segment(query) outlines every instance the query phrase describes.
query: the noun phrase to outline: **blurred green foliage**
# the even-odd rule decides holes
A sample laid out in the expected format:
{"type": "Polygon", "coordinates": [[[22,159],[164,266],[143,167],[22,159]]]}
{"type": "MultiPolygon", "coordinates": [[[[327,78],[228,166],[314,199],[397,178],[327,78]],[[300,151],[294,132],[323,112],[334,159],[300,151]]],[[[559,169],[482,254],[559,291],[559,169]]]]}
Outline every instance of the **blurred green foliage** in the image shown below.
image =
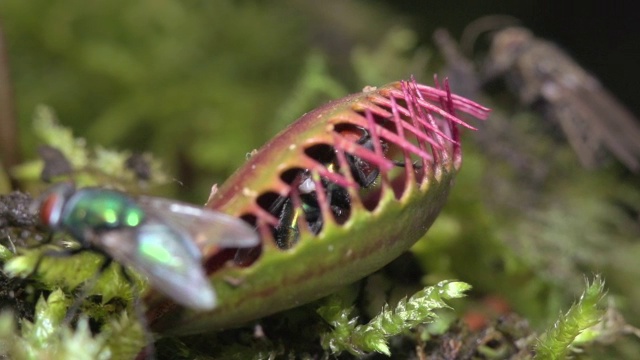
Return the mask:
{"type": "MultiPolygon", "coordinates": [[[[223,1],[208,2],[154,1],[131,2],[125,1],[41,1],[27,2],[9,0],[0,4],[11,53],[11,63],[14,70],[19,119],[25,131],[36,105],[42,103],[52,106],[68,126],[95,143],[141,151],[151,151],[166,160],[172,170],[179,169],[178,160],[187,158],[184,165],[219,177],[208,181],[220,180],[240,163],[245,153],[267,136],[268,125],[276,108],[296,77],[305,53],[304,33],[301,18],[298,22],[291,9],[271,3],[223,1]]],[[[33,154],[33,141],[25,140],[27,153],[33,154]]]]}
{"type": "Polygon", "coordinates": [[[0,354],[16,359],[76,359],[80,360],[101,359],[127,359],[135,357],[145,342],[144,334],[138,323],[130,319],[125,313],[116,320],[112,320],[103,327],[101,332],[97,337],[92,334],[87,318],[81,318],[73,330],[64,319],[67,311],[68,300],[60,289],[49,294],[48,298],[41,297],[37,302],[35,315],[36,321],[32,323],[23,319],[18,332],[12,318],[5,313],[0,315],[0,345],[4,345],[0,350],[0,354]]]}
{"type": "Polygon", "coordinates": [[[130,164],[133,154],[129,151],[114,151],[101,146],[89,147],[84,138],[75,137],[71,129],[62,126],[51,108],[44,106],[38,106],[35,111],[32,134],[39,142],[39,152],[50,153],[44,156],[39,154],[41,158],[25,162],[11,169],[11,173],[14,179],[20,183],[23,189],[38,192],[43,191],[43,181],[47,183],[65,180],[73,180],[78,187],[105,185],[136,194],[167,183],[167,176],[163,171],[160,163],[151,155],[147,153],[137,156],[138,164],[130,164]]]}

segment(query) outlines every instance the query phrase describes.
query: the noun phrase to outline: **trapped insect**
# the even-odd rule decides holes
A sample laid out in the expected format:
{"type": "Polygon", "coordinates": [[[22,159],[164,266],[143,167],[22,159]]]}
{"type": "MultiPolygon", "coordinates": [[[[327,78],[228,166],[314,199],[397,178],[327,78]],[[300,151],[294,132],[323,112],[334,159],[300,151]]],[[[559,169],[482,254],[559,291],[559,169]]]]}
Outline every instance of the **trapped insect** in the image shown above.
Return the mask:
{"type": "Polygon", "coordinates": [[[153,287],[179,304],[197,310],[210,310],[216,306],[216,295],[205,274],[201,263],[203,256],[224,247],[248,247],[257,245],[259,241],[257,235],[248,225],[236,218],[206,209],[155,197],[142,197],[134,199],[118,191],[96,188],[77,189],[70,183],[60,183],[50,189],[35,203],[42,223],[54,231],[65,231],[77,240],[80,247],[62,251],[64,256],[91,250],[106,257],[99,271],[104,271],[114,260],[125,266],[130,266],[146,276],[153,287]]]}
{"type": "Polygon", "coordinates": [[[490,50],[482,72],[485,80],[503,76],[524,105],[540,106],[543,115],[559,124],[583,165],[588,168],[597,167],[602,161],[602,153],[605,149],[612,154],[629,169],[635,172],[640,171],[640,126],[637,119],[608,91],[590,74],[553,43],[535,37],[529,30],[519,27],[511,27],[496,32],[492,37],[490,50]]]}
{"type": "MultiPolygon", "coordinates": [[[[297,175],[292,184],[297,187],[301,204],[300,208],[296,208],[291,197],[282,196],[274,202],[270,209],[270,214],[277,214],[279,218],[279,223],[274,230],[274,238],[279,248],[289,248],[299,240],[300,230],[298,226],[298,219],[302,216],[311,232],[315,235],[319,233],[323,225],[323,215],[318,201],[317,188],[308,169],[297,175]]],[[[350,206],[350,196],[346,188],[321,177],[326,199],[334,219],[344,219],[349,216],[350,206]]],[[[356,184],[364,189],[371,187],[378,177],[380,171],[370,163],[354,155],[346,154],[349,170],[356,184]]],[[[362,134],[356,143],[372,151],[374,150],[371,136],[365,128],[357,127],[353,129],[362,134]]],[[[322,155],[323,164],[330,172],[336,172],[339,166],[334,155],[334,150],[330,149],[327,153],[322,155]]]]}
{"type": "Polygon", "coordinates": [[[451,93],[446,82],[443,88],[435,88],[411,82],[401,81],[378,88],[368,87],[362,92],[333,101],[304,115],[259,150],[210,197],[207,207],[242,219],[255,228],[261,239],[260,245],[249,249],[227,249],[205,257],[205,270],[218,294],[219,306],[205,313],[182,311],[152,292],[145,298],[149,309],[147,315],[152,330],[160,333],[181,335],[228,328],[318,299],[377,270],[398,256],[424,235],[443,205],[462,160],[458,126],[472,128],[456,116],[458,111],[483,119],[488,116],[488,109],[451,93]]]}

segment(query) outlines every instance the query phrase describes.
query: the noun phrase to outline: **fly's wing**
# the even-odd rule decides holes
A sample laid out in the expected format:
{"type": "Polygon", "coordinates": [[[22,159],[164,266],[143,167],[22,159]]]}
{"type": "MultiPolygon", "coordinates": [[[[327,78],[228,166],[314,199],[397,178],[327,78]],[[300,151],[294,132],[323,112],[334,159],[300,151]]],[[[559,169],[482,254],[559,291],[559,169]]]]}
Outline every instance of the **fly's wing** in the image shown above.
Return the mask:
{"type": "Polygon", "coordinates": [[[199,253],[194,254],[193,244],[186,234],[154,218],[150,218],[141,225],[136,227],[105,231],[99,235],[100,248],[106,252],[122,265],[131,266],[147,277],[152,286],[181,305],[197,310],[209,310],[214,308],[216,304],[216,298],[215,293],[201,265],[199,253]]]}
{"type": "Polygon", "coordinates": [[[201,260],[221,247],[243,248],[259,245],[259,239],[254,230],[241,220],[225,214],[186,204],[154,197],[140,197],[137,203],[146,211],[146,217],[143,223],[136,227],[100,232],[99,241],[93,242],[120,263],[134,268],[146,276],[153,287],[180,304],[198,310],[209,310],[215,307],[216,299],[215,293],[202,267],[201,260]]]}
{"type": "Polygon", "coordinates": [[[187,234],[192,241],[197,247],[196,252],[206,257],[221,247],[228,248],[242,248],[258,246],[260,242],[258,235],[250,226],[243,221],[232,216],[205,208],[165,199],[153,197],[140,197],[138,200],[140,205],[149,213],[157,216],[167,223],[187,234]]]}

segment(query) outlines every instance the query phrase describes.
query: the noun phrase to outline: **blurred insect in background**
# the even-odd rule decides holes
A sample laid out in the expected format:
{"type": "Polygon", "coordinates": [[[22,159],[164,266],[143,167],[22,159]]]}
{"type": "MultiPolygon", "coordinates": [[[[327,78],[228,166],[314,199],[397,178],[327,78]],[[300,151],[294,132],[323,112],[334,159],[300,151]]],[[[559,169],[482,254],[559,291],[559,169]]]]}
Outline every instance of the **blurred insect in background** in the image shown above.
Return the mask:
{"type": "Polygon", "coordinates": [[[500,31],[494,35],[484,71],[486,80],[502,75],[517,93],[522,103],[528,105],[540,104],[544,116],[554,120],[559,124],[583,165],[588,168],[595,168],[602,163],[602,151],[606,149],[629,169],[635,172],[640,171],[640,126],[637,119],[608,91],[591,75],[553,43],[534,37],[532,33],[524,28],[512,27],[500,31]]]}
{"type": "MultiPolygon", "coordinates": [[[[450,66],[457,69],[459,77],[468,77],[460,82],[476,88],[501,79],[516,95],[520,103],[540,112],[543,117],[552,121],[559,126],[584,167],[591,169],[601,166],[606,159],[604,155],[607,151],[634,173],[640,171],[640,123],[625,107],[590,74],[560,48],[551,42],[536,37],[526,28],[510,26],[491,33],[489,50],[476,75],[472,74],[473,65],[469,68],[470,62],[455,53],[453,42],[446,32],[441,30],[435,34],[435,38],[450,66]]],[[[468,39],[476,39],[479,31],[498,27],[506,22],[504,17],[487,17],[470,24],[465,31],[462,48],[472,52],[468,39]]],[[[458,84],[452,79],[453,85],[458,84]]]]}
{"type": "MultiPolygon", "coordinates": [[[[40,197],[33,206],[39,210],[40,221],[53,231],[65,231],[77,240],[81,247],[48,253],[55,256],[70,256],[87,250],[105,256],[99,270],[100,274],[115,260],[123,266],[130,266],[147,277],[152,286],[181,305],[197,310],[209,310],[216,306],[216,295],[205,274],[201,262],[204,253],[210,253],[227,246],[236,248],[255,246],[259,241],[256,233],[246,224],[240,220],[227,215],[202,208],[164,199],[151,197],[141,197],[134,199],[118,191],[96,188],[75,189],[73,184],[65,182],[56,185],[40,197]]],[[[122,267],[123,275],[129,280],[126,270],[122,267]]]]}
{"type": "Polygon", "coordinates": [[[495,217],[506,219],[492,224],[494,235],[486,235],[504,244],[536,273],[553,280],[560,292],[565,292],[582,279],[586,270],[601,272],[621,294],[630,286],[628,269],[634,267],[635,256],[628,256],[628,263],[619,254],[635,254],[633,239],[638,239],[638,187],[637,174],[640,170],[640,123],[590,74],[553,43],[535,37],[529,30],[516,26],[512,17],[492,16],[479,19],[466,27],[459,44],[445,29],[434,32],[434,40],[445,62],[445,68],[454,90],[475,100],[490,104],[494,110],[491,121],[479,125],[480,129],[469,136],[481,150],[483,163],[482,192],[474,199],[484,204],[483,210],[489,209],[495,217]],[[618,160],[623,167],[601,168],[605,160],[618,160]],[[483,39],[489,40],[483,53],[483,39]]]}

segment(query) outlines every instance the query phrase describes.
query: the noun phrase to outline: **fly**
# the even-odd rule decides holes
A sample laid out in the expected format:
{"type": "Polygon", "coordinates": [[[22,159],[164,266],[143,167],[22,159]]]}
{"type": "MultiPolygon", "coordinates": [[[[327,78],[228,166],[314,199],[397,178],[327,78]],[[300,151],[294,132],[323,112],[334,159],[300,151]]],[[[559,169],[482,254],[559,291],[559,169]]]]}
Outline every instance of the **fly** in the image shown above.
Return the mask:
{"type": "Polygon", "coordinates": [[[141,197],[136,200],[118,191],[96,188],[76,189],[71,183],[60,183],[44,194],[35,204],[40,209],[40,221],[54,231],[65,231],[77,240],[81,247],[63,252],[68,255],[89,251],[103,255],[105,259],[99,271],[104,271],[114,260],[123,265],[132,267],[147,277],[152,286],[181,305],[197,310],[210,310],[216,306],[216,295],[201,264],[203,257],[216,252],[221,248],[244,248],[258,245],[259,239],[254,230],[240,219],[218,212],[182,203],[154,197],[141,197]]]}

